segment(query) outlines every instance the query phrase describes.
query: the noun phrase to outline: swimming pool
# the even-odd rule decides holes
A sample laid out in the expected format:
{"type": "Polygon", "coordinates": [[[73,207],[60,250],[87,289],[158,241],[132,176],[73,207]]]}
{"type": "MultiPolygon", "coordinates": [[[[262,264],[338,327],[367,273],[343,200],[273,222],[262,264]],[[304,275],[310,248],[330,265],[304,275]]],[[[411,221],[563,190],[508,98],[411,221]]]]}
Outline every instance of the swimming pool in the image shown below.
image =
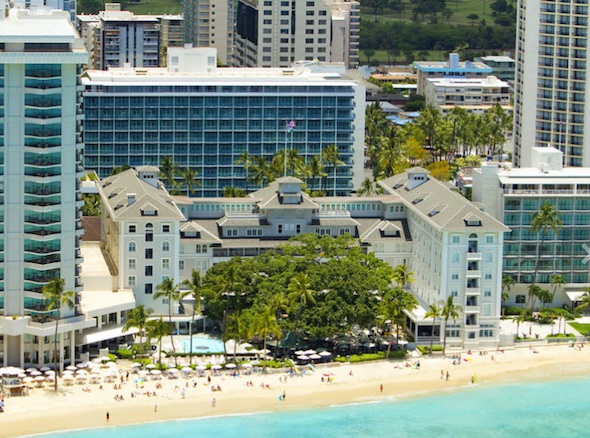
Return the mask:
{"type": "MultiPolygon", "coordinates": [[[[224,346],[222,340],[195,335],[193,337],[192,353],[218,354],[224,353],[224,346]]],[[[181,341],[181,346],[184,353],[190,352],[190,338],[181,341]]]]}

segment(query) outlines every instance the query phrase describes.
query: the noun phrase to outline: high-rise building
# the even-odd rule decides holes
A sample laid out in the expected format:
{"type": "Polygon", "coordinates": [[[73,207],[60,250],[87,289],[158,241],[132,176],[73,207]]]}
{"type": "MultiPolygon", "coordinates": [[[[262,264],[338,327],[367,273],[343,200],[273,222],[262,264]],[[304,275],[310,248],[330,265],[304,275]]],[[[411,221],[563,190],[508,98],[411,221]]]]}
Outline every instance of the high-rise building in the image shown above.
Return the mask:
{"type": "Polygon", "coordinates": [[[187,44],[191,44],[195,47],[207,47],[216,48],[221,63],[225,65],[233,65],[233,59],[235,0],[183,0],[182,4],[185,23],[184,29],[185,33],[184,39],[187,44]]]}
{"type": "MultiPolygon", "coordinates": [[[[194,195],[203,197],[220,196],[224,186],[237,187],[251,191],[256,188],[251,180],[253,168],[246,169],[240,158],[246,151],[252,157],[264,157],[269,164],[274,154],[285,149],[295,149],[308,164],[313,156],[322,157],[329,145],[336,145],[341,166],[326,165],[327,176],[323,185],[328,194],[346,195],[359,186],[363,178],[363,154],[365,95],[364,87],[347,77],[341,65],[302,64],[290,69],[252,68],[217,68],[215,49],[169,48],[168,68],[150,69],[112,68],[107,71],[87,71],[82,79],[86,87],[84,94],[85,128],[85,169],[96,171],[102,179],[119,166],[160,165],[164,157],[171,157],[179,170],[189,169],[196,172],[194,195]]],[[[177,175],[181,190],[186,193],[188,189],[182,178],[177,175]]]]}
{"type": "Polygon", "coordinates": [[[41,293],[44,285],[53,279],[64,279],[65,290],[80,291],[82,285],[80,279],[80,238],[82,231],[79,208],[82,204],[79,181],[82,174],[82,92],[79,77],[88,55],[66,11],[36,11],[9,9],[3,1],[0,16],[0,93],[1,97],[0,118],[0,160],[1,166],[0,231],[0,313],[0,363],[7,365],[38,365],[52,362],[55,319],[60,318],[58,337],[59,363],[72,360],[75,350],[75,332],[96,324],[81,314],[78,305],[71,309],[66,306],[48,312],[41,293]]]}
{"type": "Polygon", "coordinates": [[[96,15],[81,15],[77,17],[78,29],[83,39],[87,49],[91,54],[89,68],[106,69],[110,67],[122,67],[126,64],[136,67],[158,67],[160,63],[160,29],[162,25],[157,16],[149,15],[136,15],[129,11],[121,11],[119,3],[106,3],[105,10],[96,15]]]}
{"type": "Polygon", "coordinates": [[[316,60],[330,62],[342,62],[348,67],[356,67],[358,63],[360,7],[359,1],[343,0],[311,0],[301,1],[279,0],[237,0],[234,65],[253,67],[288,67],[296,61],[305,60],[316,60]]]}
{"type": "Polygon", "coordinates": [[[590,137],[587,131],[587,122],[590,116],[585,103],[587,96],[588,20],[588,0],[537,0],[533,1],[519,0],[517,26],[514,132],[514,164],[519,167],[531,167],[532,147],[552,145],[564,153],[564,165],[590,167],[590,137]]]}

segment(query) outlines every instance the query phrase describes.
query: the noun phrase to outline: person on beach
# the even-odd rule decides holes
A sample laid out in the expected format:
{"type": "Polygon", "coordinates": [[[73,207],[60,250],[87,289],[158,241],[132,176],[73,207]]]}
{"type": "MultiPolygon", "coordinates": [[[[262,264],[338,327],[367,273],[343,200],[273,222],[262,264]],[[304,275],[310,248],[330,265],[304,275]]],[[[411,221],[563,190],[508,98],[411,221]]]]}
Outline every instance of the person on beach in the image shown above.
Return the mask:
{"type": "Polygon", "coordinates": [[[381,384],[380,387],[380,392],[383,393],[383,384],[381,384]]]}
{"type": "Polygon", "coordinates": [[[215,408],[216,404],[216,400],[214,397],[212,400],[212,407],[215,408]]]}
{"type": "Polygon", "coordinates": [[[444,370],[441,370],[441,372],[440,379],[443,380],[444,380],[444,370]]]}
{"type": "Polygon", "coordinates": [[[282,396],[282,397],[283,402],[286,398],[286,391],[283,391],[282,396]]]}
{"type": "Polygon", "coordinates": [[[108,411],[106,413],[106,420],[108,423],[110,419],[110,415],[108,411]]]}
{"type": "Polygon", "coordinates": [[[450,377],[450,375],[448,371],[446,373],[446,381],[449,381],[450,377]]]}
{"type": "Polygon", "coordinates": [[[157,412],[158,408],[157,402],[154,406],[154,412],[157,412]]]}

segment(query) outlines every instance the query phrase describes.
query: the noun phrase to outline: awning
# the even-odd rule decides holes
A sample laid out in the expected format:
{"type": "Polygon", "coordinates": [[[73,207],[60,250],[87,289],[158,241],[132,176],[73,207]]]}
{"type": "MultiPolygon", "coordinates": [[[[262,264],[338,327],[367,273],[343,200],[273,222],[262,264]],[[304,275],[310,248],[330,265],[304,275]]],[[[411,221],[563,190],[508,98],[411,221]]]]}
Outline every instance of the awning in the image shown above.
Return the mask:
{"type": "Polygon", "coordinates": [[[78,345],[82,344],[83,345],[90,344],[106,340],[128,335],[132,335],[140,331],[136,328],[131,328],[127,331],[123,333],[123,326],[116,326],[111,328],[104,328],[97,330],[88,331],[81,336],[77,342],[78,345]]]}
{"type": "Polygon", "coordinates": [[[566,294],[571,301],[574,302],[578,301],[584,296],[586,292],[582,291],[574,291],[572,292],[566,292],[566,294]]]}

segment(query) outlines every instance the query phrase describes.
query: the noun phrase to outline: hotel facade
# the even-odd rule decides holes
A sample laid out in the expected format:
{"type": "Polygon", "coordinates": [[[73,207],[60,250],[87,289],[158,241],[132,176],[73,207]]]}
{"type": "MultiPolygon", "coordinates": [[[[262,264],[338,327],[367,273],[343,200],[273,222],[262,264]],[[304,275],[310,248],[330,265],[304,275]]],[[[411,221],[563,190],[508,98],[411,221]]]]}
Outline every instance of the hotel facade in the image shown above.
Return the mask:
{"type": "Polygon", "coordinates": [[[246,169],[238,160],[244,152],[270,160],[275,153],[285,149],[296,149],[308,163],[312,156],[321,156],[326,147],[336,144],[342,165],[328,175],[329,188],[336,187],[336,195],[349,195],[363,180],[364,122],[365,101],[364,88],[346,76],[342,66],[313,63],[297,65],[288,69],[216,68],[215,49],[170,48],[168,69],[139,69],[127,68],[85,72],[82,81],[84,85],[85,145],[85,170],[95,170],[102,179],[119,166],[161,165],[163,157],[171,157],[179,169],[189,168],[197,172],[196,196],[219,196],[225,186],[246,188],[246,169]],[[295,126],[287,130],[287,124],[292,121],[295,126]]]}

